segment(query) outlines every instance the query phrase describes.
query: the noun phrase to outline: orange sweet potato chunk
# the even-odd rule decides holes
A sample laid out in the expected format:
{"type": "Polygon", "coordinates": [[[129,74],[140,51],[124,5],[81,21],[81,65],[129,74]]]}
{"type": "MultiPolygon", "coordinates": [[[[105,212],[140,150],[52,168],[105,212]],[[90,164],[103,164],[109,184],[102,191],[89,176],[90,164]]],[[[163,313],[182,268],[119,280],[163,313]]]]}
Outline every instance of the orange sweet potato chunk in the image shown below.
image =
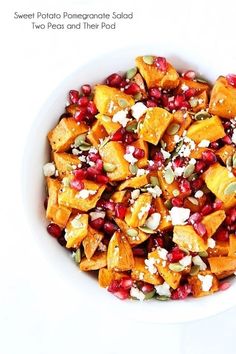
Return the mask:
{"type": "Polygon", "coordinates": [[[231,234],[229,237],[229,249],[228,256],[236,257],[236,235],[231,234]]]}
{"type": "Polygon", "coordinates": [[[152,274],[148,271],[147,267],[145,264],[145,259],[140,257],[135,257],[134,260],[134,266],[132,270],[131,275],[132,279],[138,281],[142,280],[142,281],[155,285],[159,285],[163,283],[163,279],[158,273],[152,274]]]}
{"type": "Polygon", "coordinates": [[[198,275],[188,277],[188,282],[191,286],[192,290],[192,293],[194,297],[200,297],[210,295],[219,290],[219,283],[215,275],[213,274],[208,270],[205,271],[202,271],[197,274],[198,275]],[[212,285],[208,292],[202,289],[202,282],[200,278],[199,280],[199,276],[206,276],[209,275],[213,277],[212,281],[212,285]]]}
{"type": "Polygon", "coordinates": [[[100,140],[105,138],[107,135],[107,133],[104,127],[100,122],[98,119],[96,122],[94,122],[90,130],[87,135],[87,138],[94,147],[98,147],[99,143],[100,145],[100,140]]]}
{"type": "Polygon", "coordinates": [[[104,236],[104,234],[96,230],[89,226],[88,229],[87,235],[85,237],[82,242],[84,249],[84,251],[86,258],[91,259],[98,247],[104,236]]]}
{"type": "Polygon", "coordinates": [[[171,220],[168,219],[169,213],[169,212],[165,205],[164,204],[163,199],[159,197],[159,198],[154,199],[154,203],[153,204],[156,210],[156,212],[160,213],[161,217],[160,223],[158,227],[158,230],[163,231],[172,228],[172,225],[171,220]]]}
{"type": "Polygon", "coordinates": [[[113,122],[111,117],[107,115],[101,114],[99,114],[96,116],[100,124],[104,127],[105,131],[108,135],[115,133],[120,127],[121,129],[121,124],[117,122],[113,122]]]}
{"type": "Polygon", "coordinates": [[[209,257],[215,257],[224,256],[228,256],[229,254],[229,242],[227,241],[216,241],[216,244],[214,248],[208,248],[207,251],[209,257]]]}
{"type": "Polygon", "coordinates": [[[125,273],[112,270],[108,270],[107,268],[100,268],[98,274],[98,281],[100,286],[104,288],[108,287],[110,285],[113,280],[118,280],[128,276],[127,275],[126,273],[125,273]]]}
{"type": "Polygon", "coordinates": [[[144,176],[138,176],[132,177],[129,179],[125,181],[119,185],[118,190],[121,191],[127,188],[139,188],[144,186],[149,183],[146,175],[142,175],[144,176]]]}
{"type": "Polygon", "coordinates": [[[127,239],[129,243],[132,247],[136,245],[140,244],[147,240],[150,236],[150,234],[148,234],[142,231],[137,228],[132,228],[128,226],[126,222],[120,219],[116,218],[115,217],[115,221],[116,223],[119,227],[121,231],[125,234],[127,239]]]}
{"type": "Polygon", "coordinates": [[[207,244],[202,237],[197,234],[194,229],[191,225],[175,225],[173,231],[173,241],[181,248],[194,252],[200,252],[204,251],[208,248],[207,244]]]}
{"type": "Polygon", "coordinates": [[[107,263],[107,253],[105,252],[97,252],[99,253],[95,253],[91,259],[87,259],[85,256],[81,261],[79,265],[80,269],[80,270],[85,271],[99,270],[100,269],[106,267],[107,263]]]}
{"type": "Polygon", "coordinates": [[[124,234],[119,231],[116,231],[111,238],[108,246],[107,257],[107,267],[110,271],[110,269],[115,269],[121,271],[125,271],[130,270],[133,268],[134,264],[134,260],[132,251],[131,247],[124,234]]]}
{"type": "Polygon", "coordinates": [[[222,223],[226,217],[225,211],[223,210],[219,210],[205,216],[204,217],[202,220],[202,224],[204,224],[206,228],[207,232],[207,237],[211,237],[222,223]]]}
{"type": "Polygon", "coordinates": [[[58,169],[59,177],[62,179],[75,168],[77,168],[80,163],[80,161],[78,157],[73,155],[74,154],[62,153],[54,152],[53,157],[56,167],[57,171],[58,169]]]}
{"type": "Polygon", "coordinates": [[[149,193],[142,193],[135,201],[133,205],[129,207],[126,213],[125,220],[127,224],[131,227],[136,227],[144,225],[145,222],[148,216],[148,212],[150,208],[152,197],[149,193]]]}
{"type": "Polygon", "coordinates": [[[212,273],[216,274],[216,276],[220,279],[221,279],[233,274],[236,270],[236,257],[228,256],[225,257],[223,256],[219,257],[209,257],[208,260],[210,267],[212,273]]]}
{"type": "Polygon", "coordinates": [[[217,149],[216,155],[220,157],[221,161],[225,164],[226,164],[228,158],[232,157],[236,151],[236,148],[232,145],[224,145],[223,147],[218,150],[217,149]]]}
{"type": "Polygon", "coordinates": [[[208,140],[211,142],[219,139],[224,137],[226,135],[224,129],[223,125],[219,117],[218,116],[214,116],[212,117],[207,119],[194,122],[189,128],[186,135],[196,143],[200,143],[203,139],[208,140]]]}
{"type": "Polygon", "coordinates": [[[135,143],[130,144],[136,148],[143,149],[145,154],[144,157],[138,160],[136,164],[137,164],[138,168],[142,168],[147,166],[148,164],[148,146],[147,142],[142,139],[139,139],[134,142],[135,143]]]}
{"type": "Polygon", "coordinates": [[[176,91],[177,94],[181,94],[185,92],[186,90],[190,88],[196,90],[196,93],[199,94],[205,91],[206,92],[208,93],[210,91],[210,87],[208,83],[205,83],[182,78],[179,79],[179,84],[176,91]]]}
{"type": "Polygon", "coordinates": [[[65,237],[67,241],[66,248],[75,248],[79,247],[81,243],[86,236],[88,232],[88,214],[77,214],[76,216],[72,216],[66,226],[65,233],[65,237]]]}

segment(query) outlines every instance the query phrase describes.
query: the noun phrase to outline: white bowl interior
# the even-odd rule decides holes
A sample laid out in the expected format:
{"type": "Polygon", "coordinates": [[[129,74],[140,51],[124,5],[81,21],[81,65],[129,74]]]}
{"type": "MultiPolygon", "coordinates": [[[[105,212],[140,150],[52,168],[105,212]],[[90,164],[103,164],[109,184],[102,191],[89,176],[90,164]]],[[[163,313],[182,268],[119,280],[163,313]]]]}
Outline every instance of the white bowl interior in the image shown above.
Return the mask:
{"type": "Polygon", "coordinates": [[[122,49],[93,60],[63,80],[61,84],[51,95],[41,110],[32,127],[26,146],[23,164],[23,202],[32,231],[33,236],[45,255],[51,260],[52,266],[56,268],[65,281],[72,283],[75,288],[75,293],[79,300],[98,311],[109,313],[112,317],[119,316],[147,322],[170,323],[190,321],[210,316],[234,306],[236,302],[235,290],[236,282],[231,280],[232,284],[231,289],[207,297],[196,299],[190,298],[184,301],[171,301],[167,302],[151,301],[144,302],[134,301],[123,302],[110,295],[106,290],[99,288],[97,281],[86,273],[80,272],[72,260],[70,254],[57,244],[46,232],[45,212],[43,206],[45,191],[42,170],[43,164],[49,160],[49,154],[47,138],[47,133],[57,122],[59,117],[63,113],[69,89],[78,88],[84,83],[92,84],[103,81],[106,76],[113,72],[124,71],[134,66],[134,59],[136,55],[155,54],[165,56],[180,70],[191,68],[197,71],[204,77],[211,81],[215,80],[217,76],[233,71],[233,62],[231,57],[211,63],[211,53],[199,53],[195,51],[180,50],[177,46],[171,45],[171,49],[165,45],[161,46],[161,50],[152,45],[146,45],[138,47],[122,49]]]}

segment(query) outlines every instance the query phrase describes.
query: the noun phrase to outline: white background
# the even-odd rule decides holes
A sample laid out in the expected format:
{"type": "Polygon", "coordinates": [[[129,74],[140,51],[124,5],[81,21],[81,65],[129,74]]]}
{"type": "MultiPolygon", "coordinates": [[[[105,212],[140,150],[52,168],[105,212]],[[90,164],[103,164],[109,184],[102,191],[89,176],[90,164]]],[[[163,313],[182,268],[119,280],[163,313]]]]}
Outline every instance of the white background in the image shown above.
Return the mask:
{"type": "MultiPolygon", "coordinates": [[[[131,323],[124,318],[122,322],[115,320],[108,320],[105,312],[102,318],[76,302],[71,289],[65,285],[56,271],[43,255],[34,242],[34,230],[29,230],[24,215],[20,197],[20,176],[22,153],[29,130],[41,106],[53,89],[69,74],[79,66],[98,54],[139,41],[143,43],[156,41],[157,45],[163,41],[178,42],[181,48],[199,48],[199,52],[203,53],[214,48],[213,62],[233,51],[235,57],[235,12],[234,1],[143,1],[63,1],[20,1],[9,1],[1,7],[1,37],[3,41],[1,53],[1,139],[1,223],[0,268],[1,275],[0,298],[0,353],[5,354],[46,354],[79,353],[83,354],[102,353],[106,354],[125,353],[147,353],[151,352],[184,354],[219,353],[234,353],[236,308],[209,319],[182,325],[163,325],[131,323]],[[108,10],[121,11],[133,10],[136,18],[130,23],[124,22],[117,31],[95,32],[61,31],[33,32],[29,24],[13,20],[13,12],[51,11],[92,12],[108,10]],[[72,314],[76,305],[81,307],[81,316],[76,318],[72,314]]],[[[119,57],[116,65],[119,69],[119,57]]]]}

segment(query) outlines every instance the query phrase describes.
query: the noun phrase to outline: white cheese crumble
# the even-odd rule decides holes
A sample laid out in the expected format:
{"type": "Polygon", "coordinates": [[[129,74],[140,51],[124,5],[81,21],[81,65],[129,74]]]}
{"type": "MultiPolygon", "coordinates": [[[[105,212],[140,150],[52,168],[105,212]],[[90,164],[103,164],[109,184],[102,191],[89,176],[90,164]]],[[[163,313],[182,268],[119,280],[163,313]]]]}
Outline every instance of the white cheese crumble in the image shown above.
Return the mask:
{"type": "Polygon", "coordinates": [[[76,156],[80,154],[80,150],[76,149],[78,148],[73,148],[72,150],[72,154],[76,156]]]}
{"type": "Polygon", "coordinates": [[[95,190],[89,190],[84,189],[80,190],[76,195],[76,198],[86,199],[87,198],[91,195],[94,195],[98,192],[95,190]]]}
{"type": "Polygon", "coordinates": [[[194,265],[199,266],[199,269],[202,270],[206,270],[207,268],[207,266],[203,261],[200,256],[196,255],[198,256],[194,256],[192,259],[194,265]]]}
{"type": "Polygon", "coordinates": [[[178,135],[174,135],[174,142],[177,143],[180,141],[180,136],[178,135]]]}
{"type": "Polygon", "coordinates": [[[146,114],[147,108],[142,102],[138,102],[134,104],[131,108],[132,115],[135,119],[139,120],[144,114],[145,112],[146,114]]]}
{"type": "Polygon", "coordinates": [[[119,123],[124,127],[126,127],[127,123],[131,120],[128,118],[127,117],[127,111],[125,110],[121,110],[114,114],[113,118],[112,116],[112,120],[113,122],[117,122],[119,123]]]}
{"type": "Polygon", "coordinates": [[[49,177],[54,175],[56,171],[56,169],[54,163],[48,162],[50,163],[46,163],[43,167],[43,172],[45,177],[49,177]]]}
{"type": "Polygon", "coordinates": [[[159,285],[155,286],[156,291],[159,296],[164,296],[169,297],[171,296],[170,287],[165,281],[162,285],[159,285]]]}
{"type": "Polygon", "coordinates": [[[136,189],[132,191],[131,194],[131,199],[135,200],[136,199],[138,198],[140,194],[140,190],[138,189],[136,189]]]}
{"type": "Polygon", "coordinates": [[[145,175],[149,173],[149,171],[144,169],[138,169],[136,175],[137,176],[141,176],[145,175]]]}
{"type": "Polygon", "coordinates": [[[168,251],[166,249],[159,247],[157,250],[157,252],[160,258],[165,261],[166,259],[167,261],[167,257],[168,251]]]}
{"type": "Polygon", "coordinates": [[[212,238],[208,238],[207,244],[209,248],[214,248],[216,244],[216,241],[212,238]]]}
{"type": "Polygon", "coordinates": [[[231,138],[233,143],[236,144],[236,127],[233,131],[233,133],[232,138],[231,138]]]}
{"type": "Polygon", "coordinates": [[[145,265],[146,265],[149,272],[149,273],[153,274],[157,273],[157,269],[155,265],[156,261],[154,258],[149,258],[151,259],[145,259],[145,265]]]}
{"type": "Polygon", "coordinates": [[[161,217],[162,216],[158,213],[154,213],[146,220],[145,225],[146,226],[150,229],[152,230],[156,230],[160,223],[161,217]]]}
{"type": "Polygon", "coordinates": [[[76,216],[71,222],[72,227],[75,228],[82,228],[83,226],[83,225],[80,220],[81,216],[80,214],[76,216]]]}
{"type": "Polygon", "coordinates": [[[176,207],[172,207],[171,211],[170,209],[170,214],[173,226],[174,225],[185,225],[190,215],[190,209],[186,208],[176,207]]]}
{"type": "Polygon", "coordinates": [[[198,278],[201,281],[202,285],[201,283],[202,290],[206,292],[210,290],[212,286],[213,280],[213,276],[208,274],[209,275],[200,275],[199,273],[198,278]]]}
{"type": "Polygon", "coordinates": [[[135,147],[133,146],[127,146],[127,149],[128,153],[127,151],[125,155],[124,153],[124,159],[132,165],[136,163],[139,160],[133,156],[134,150],[135,152],[135,147]]]}
{"type": "Polygon", "coordinates": [[[186,267],[190,265],[191,265],[192,260],[192,256],[190,255],[188,255],[184,257],[178,262],[183,266],[186,267]]]}
{"type": "Polygon", "coordinates": [[[189,89],[189,85],[188,87],[185,83],[181,85],[181,88],[183,92],[187,91],[189,89]]]}
{"type": "Polygon", "coordinates": [[[152,196],[154,198],[160,197],[160,196],[162,193],[162,191],[160,187],[156,185],[155,187],[148,187],[147,190],[152,196]]]}
{"type": "Polygon", "coordinates": [[[202,197],[204,195],[203,191],[199,190],[195,192],[194,197],[198,199],[202,197]]]}
{"type": "Polygon", "coordinates": [[[98,246],[98,250],[102,252],[105,252],[107,250],[107,246],[101,242],[100,242],[98,246]]]}
{"type": "Polygon", "coordinates": [[[176,177],[178,177],[182,176],[185,170],[185,167],[177,167],[174,169],[174,173],[176,177]]]}
{"type": "Polygon", "coordinates": [[[135,298],[141,301],[143,301],[145,298],[145,296],[143,292],[137,288],[135,287],[131,287],[130,294],[130,296],[135,298]]]}
{"type": "Polygon", "coordinates": [[[140,221],[145,214],[146,213],[150,210],[151,205],[147,203],[147,204],[142,207],[141,208],[138,214],[138,218],[140,221]]]}
{"type": "Polygon", "coordinates": [[[91,221],[95,220],[99,218],[103,218],[104,219],[106,214],[105,211],[93,211],[95,212],[90,212],[90,215],[89,213],[91,220],[91,221]]]}
{"type": "Polygon", "coordinates": [[[210,145],[210,141],[206,139],[205,139],[201,140],[201,141],[198,145],[198,147],[203,147],[201,148],[208,147],[210,145]]]}
{"type": "Polygon", "coordinates": [[[165,160],[169,158],[171,155],[170,153],[162,148],[161,147],[161,152],[165,160]]]}

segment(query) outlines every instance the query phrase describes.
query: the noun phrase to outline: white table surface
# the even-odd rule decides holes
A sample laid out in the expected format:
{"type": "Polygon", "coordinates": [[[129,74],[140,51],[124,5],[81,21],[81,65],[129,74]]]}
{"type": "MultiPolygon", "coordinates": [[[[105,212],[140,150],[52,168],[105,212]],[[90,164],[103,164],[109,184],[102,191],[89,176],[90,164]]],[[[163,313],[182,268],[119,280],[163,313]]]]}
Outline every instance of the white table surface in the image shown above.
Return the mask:
{"type": "Polygon", "coordinates": [[[1,274],[0,299],[0,353],[5,354],[48,354],[77,353],[86,354],[147,353],[151,352],[180,354],[235,353],[234,345],[235,341],[236,308],[211,318],[182,325],[160,325],[127,322],[126,318],[121,322],[114,320],[112,324],[107,320],[105,312],[103,318],[97,318],[96,313],[91,313],[80,304],[75,303],[70,288],[65,287],[56,270],[43,256],[34,241],[33,230],[29,230],[23,212],[20,197],[20,175],[22,152],[29,129],[40,107],[51,92],[60,82],[66,76],[87,60],[96,55],[124,45],[132,44],[132,38],[139,37],[141,42],[156,40],[158,49],[158,42],[162,40],[173,40],[173,31],[168,31],[168,24],[181,18],[185,20],[180,24],[175,26],[175,41],[179,41],[179,45],[186,46],[186,32],[192,31],[192,40],[199,50],[206,50],[208,42],[198,35],[198,26],[205,26],[209,45],[220,51],[235,50],[235,9],[232,1],[219,1],[209,2],[206,6],[205,1],[165,1],[148,1],[144,2],[130,1],[113,2],[109,1],[51,1],[49,6],[47,1],[22,1],[8,1],[1,10],[1,28],[4,48],[1,52],[1,88],[2,96],[1,137],[0,142],[2,151],[1,158],[1,219],[2,225],[0,253],[0,270],[1,274]],[[12,20],[14,11],[52,11],[82,9],[89,11],[112,9],[123,11],[129,8],[135,12],[135,20],[114,32],[70,32],[33,32],[28,25],[18,23],[12,20]],[[74,318],[73,309],[76,305],[81,307],[81,317],[74,318]]]}

